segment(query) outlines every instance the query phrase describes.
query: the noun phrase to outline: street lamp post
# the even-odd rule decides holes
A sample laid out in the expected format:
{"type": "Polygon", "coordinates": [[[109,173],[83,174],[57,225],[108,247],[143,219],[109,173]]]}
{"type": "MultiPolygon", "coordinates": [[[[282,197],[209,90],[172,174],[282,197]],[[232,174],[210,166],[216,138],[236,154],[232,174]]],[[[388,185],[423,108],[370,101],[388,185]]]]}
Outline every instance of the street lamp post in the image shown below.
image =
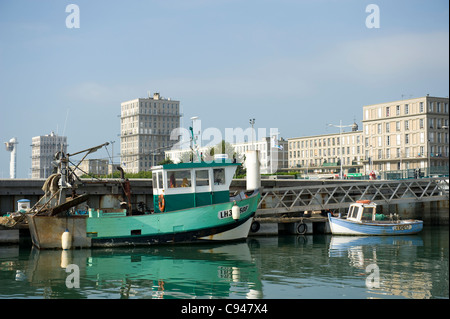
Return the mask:
{"type": "Polygon", "coordinates": [[[340,179],[343,179],[343,169],[342,146],[342,128],[345,127],[351,127],[354,125],[342,125],[342,120],[340,120],[340,125],[328,124],[328,126],[338,127],[339,129],[339,138],[340,158],[340,179]]]}
{"type": "Polygon", "coordinates": [[[113,178],[114,168],[114,145],[115,141],[110,141],[110,142],[112,146],[112,153],[111,160],[112,164],[111,165],[111,169],[112,173],[111,178],[113,178]]]}

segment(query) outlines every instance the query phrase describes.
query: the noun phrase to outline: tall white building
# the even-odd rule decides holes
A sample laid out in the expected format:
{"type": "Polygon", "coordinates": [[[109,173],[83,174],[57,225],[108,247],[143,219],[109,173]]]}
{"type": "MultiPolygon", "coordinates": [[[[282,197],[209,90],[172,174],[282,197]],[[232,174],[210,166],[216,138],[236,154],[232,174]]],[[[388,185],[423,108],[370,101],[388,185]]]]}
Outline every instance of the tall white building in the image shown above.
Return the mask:
{"type": "Polygon", "coordinates": [[[174,134],[174,140],[170,139],[172,131],[180,126],[180,119],[182,115],[180,112],[180,102],[169,98],[165,99],[158,93],[154,93],[152,97],[135,99],[121,103],[121,166],[126,172],[133,173],[137,173],[143,171],[149,171],[152,166],[165,159],[164,151],[170,149],[174,144],[178,142],[178,137],[174,134]]]}
{"type": "Polygon", "coordinates": [[[54,166],[50,163],[55,160],[54,159],[55,154],[60,151],[67,153],[67,136],[59,136],[52,132],[48,135],[32,137],[32,178],[35,179],[42,178],[46,178],[52,174],[54,166]]]}
{"type": "Polygon", "coordinates": [[[373,163],[367,160],[365,166],[372,165],[375,170],[382,171],[420,169],[429,174],[437,174],[442,169],[448,173],[449,153],[449,98],[426,96],[422,97],[363,106],[364,115],[363,122],[365,157],[373,159],[373,163]]]}

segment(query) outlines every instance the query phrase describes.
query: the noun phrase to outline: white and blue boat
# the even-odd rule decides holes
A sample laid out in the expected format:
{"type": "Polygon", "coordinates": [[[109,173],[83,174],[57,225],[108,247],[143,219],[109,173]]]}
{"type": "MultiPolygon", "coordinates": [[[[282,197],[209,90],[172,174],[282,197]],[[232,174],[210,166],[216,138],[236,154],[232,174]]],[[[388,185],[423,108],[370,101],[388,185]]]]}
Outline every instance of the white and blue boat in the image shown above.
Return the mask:
{"type": "Polygon", "coordinates": [[[346,218],[334,217],[329,212],[328,216],[330,228],[333,235],[388,235],[407,235],[419,233],[423,228],[423,221],[419,220],[399,220],[387,219],[385,215],[376,213],[376,203],[366,200],[360,200],[351,204],[346,218]]]}

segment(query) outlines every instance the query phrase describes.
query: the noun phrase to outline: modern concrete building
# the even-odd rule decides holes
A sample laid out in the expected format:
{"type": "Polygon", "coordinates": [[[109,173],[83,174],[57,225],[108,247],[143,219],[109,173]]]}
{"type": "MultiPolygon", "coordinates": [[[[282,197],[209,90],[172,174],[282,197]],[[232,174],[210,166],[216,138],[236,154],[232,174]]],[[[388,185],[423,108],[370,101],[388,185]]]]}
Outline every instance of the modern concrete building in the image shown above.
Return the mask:
{"type": "Polygon", "coordinates": [[[365,158],[364,165],[366,172],[373,169],[379,171],[387,171],[419,169],[426,174],[438,174],[442,168],[448,172],[449,154],[448,122],[449,118],[449,98],[427,96],[422,97],[363,106],[363,123],[365,158]]]}
{"type": "Polygon", "coordinates": [[[121,103],[121,166],[126,172],[133,173],[150,170],[151,166],[165,159],[164,151],[171,148],[174,144],[178,142],[178,136],[171,136],[176,139],[170,140],[171,132],[180,126],[180,119],[182,115],[180,112],[180,102],[169,98],[165,99],[158,93],[154,93],[152,97],[135,99],[121,103]]]}
{"type": "Polygon", "coordinates": [[[320,176],[334,176],[339,174],[342,166],[343,174],[356,173],[360,173],[364,154],[363,149],[363,132],[360,130],[355,122],[351,127],[351,131],[345,132],[341,127],[338,133],[292,138],[288,139],[289,149],[289,169],[299,171],[306,176],[310,174],[317,174],[320,176]]]}
{"type": "Polygon", "coordinates": [[[54,167],[51,163],[54,159],[55,154],[60,151],[67,153],[67,137],[63,136],[59,136],[52,132],[48,135],[40,136],[33,137],[31,146],[32,148],[31,152],[32,154],[32,162],[31,171],[33,179],[42,178],[47,178],[52,174],[54,167]]]}
{"type": "Polygon", "coordinates": [[[80,177],[81,176],[86,174],[95,175],[106,175],[110,173],[109,168],[110,164],[108,160],[104,159],[85,159],[80,163],[78,167],[75,171],[75,174],[80,177]]]}

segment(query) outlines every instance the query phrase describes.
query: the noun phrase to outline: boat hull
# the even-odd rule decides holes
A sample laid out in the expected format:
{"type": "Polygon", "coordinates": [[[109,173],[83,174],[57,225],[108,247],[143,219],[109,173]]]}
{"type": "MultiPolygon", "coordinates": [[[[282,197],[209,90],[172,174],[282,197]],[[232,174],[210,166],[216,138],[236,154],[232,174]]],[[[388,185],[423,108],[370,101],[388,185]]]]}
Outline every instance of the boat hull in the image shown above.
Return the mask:
{"type": "Polygon", "coordinates": [[[396,222],[356,222],[334,217],[329,214],[328,216],[330,228],[333,235],[366,235],[381,236],[386,235],[390,236],[395,235],[406,235],[415,234],[423,230],[423,221],[417,220],[407,220],[396,222]]]}
{"type": "Polygon", "coordinates": [[[256,193],[252,196],[242,200],[181,210],[172,212],[133,216],[95,217],[80,216],[62,217],[36,216],[27,216],[30,226],[30,232],[34,245],[41,249],[52,248],[61,248],[61,236],[67,227],[73,238],[72,247],[104,247],[145,245],[204,242],[211,241],[215,242],[237,240],[247,238],[257,207],[260,194],[256,193]],[[232,208],[235,202],[240,208],[240,216],[238,220],[232,219],[232,208]]]}
{"type": "Polygon", "coordinates": [[[112,237],[96,238],[92,238],[92,247],[104,247],[127,246],[142,246],[164,244],[187,243],[196,243],[212,241],[229,241],[243,239],[247,238],[254,215],[254,213],[245,218],[241,219],[231,224],[220,226],[181,232],[163,233],[157,233],[134,236],[112,237]]]}

